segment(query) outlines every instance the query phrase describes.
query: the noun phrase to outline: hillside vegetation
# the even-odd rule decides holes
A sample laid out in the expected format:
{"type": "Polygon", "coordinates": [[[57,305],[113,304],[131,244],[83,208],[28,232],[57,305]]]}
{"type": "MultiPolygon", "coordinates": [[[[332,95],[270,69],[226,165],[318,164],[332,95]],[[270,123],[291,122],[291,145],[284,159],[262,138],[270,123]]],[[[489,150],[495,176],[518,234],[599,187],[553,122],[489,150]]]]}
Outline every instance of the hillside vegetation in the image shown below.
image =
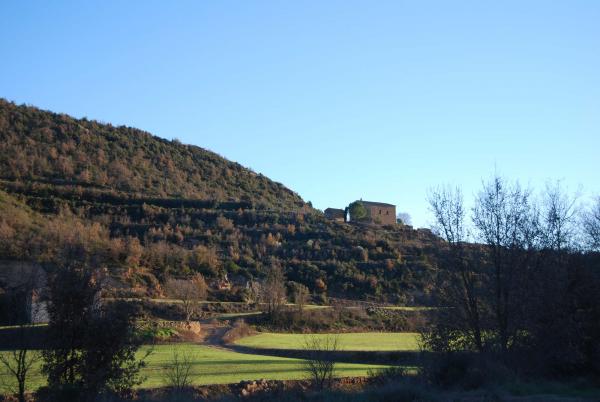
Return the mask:
{"type": "Polygon", "coordinates": [[[368,299],[398,303],[428,303],[430,298],[440,241],[428,232],[400,225],[386,226],[356,225],[331,222],[287,188],[204,149],[158,138],[136,129],[109,125],[0,101],[0,258],[34,260],[47,264],[60,263],[63,256],[56,252],[66,244],[74,246],[96,265],[106,268],[119,283],[119,296],[164,296],[161,284],[168,277],[183,277],[200,273],[210,280],[230,279],[233,289],[210,296],[226,300],[244,301],[249,299],[247,282],[262,278],[270,266],[283,266],[288,281],[306,284],[315,302],[325,302],[329,296],[368,299]]]}
{"type": "Polygon", "coordinates": [[[117,127],[85,119],[76,119],[64,114],[57,114],[31,107],[18,106],[0,98],[0,177],[4,180],[46,183],[60,186],[68,185],[138,194],[148,197],[189,198],[199,200],[232,201],[249,201],[258,207],[295,210],[306,204],[299,196],[282,185],[237,164],[199,147],[162,139],[140,130],[124,126],[117,127]]]}

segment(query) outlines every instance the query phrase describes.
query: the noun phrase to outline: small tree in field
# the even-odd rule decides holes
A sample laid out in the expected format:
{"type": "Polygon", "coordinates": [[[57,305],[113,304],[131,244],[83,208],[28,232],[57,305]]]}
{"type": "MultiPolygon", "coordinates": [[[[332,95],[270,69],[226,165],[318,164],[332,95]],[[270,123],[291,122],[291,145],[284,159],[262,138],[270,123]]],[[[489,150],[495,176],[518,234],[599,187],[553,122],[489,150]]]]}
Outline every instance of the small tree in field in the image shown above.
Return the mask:
{"type": "MultiPolygon", "coordinates": [[[[24,317],[20,317],[21,310],[16,308],[20,303],[27,302],[27,299],[36,296],[36,290],[39,272],[34,269],[23,268],[19,274],[22,279],[20,286],[10,291],[8,295],[11,299],[12,313],[9,318],[10,322],[17,325],[15,336],[16,348],[6,353],[0,353],[0,368],[3,368],[8,376],[14,378],[16,385],[16,390],[11,386],[7,387],[11,393],[15,394],[20,402],[25,402],[26,383],[32,368],[41,358],[39,352],[33,349],[33,340],[32,327],[28,322],[24,321],[24,317]]],[[[32,322],[37,322],[42,314],[41,308],[39,303],[34,303],[32,299],[29,303],[30,307],[29,315],[32,322]]]]}
{"type": "Polygon", "coordinates": [[[7,387],[11,393],[15,394],[20,402],[25,402],[26,384],[33,366],[41,360],[40,354],[37,350],[33,350],[32,343],[31,325],[24,323],[18,325],[15,336],[18,346],[9,352],[5,353],[0,353],[0,367],[4,369],[8,377],[13,377],[16,383],[16,390],[11,386],[7,387]]]}
{"type": "Polygon", "coordinates": [[[20,402],[25,402],[26,382],[31,370],[33,366],[40,358],[38,352],[22,346],[5,354],[0,354],[0,363],[4,367],[7,374],[15,379],[17,384],[17,389],[12,389],[12,387],[8,387],[11,393],[15,394],[20,402]]]}
{"type": "Polygon", "coordinates": [[[169,297],[179,300],[184,310],[186,322],[189,322],[193,316],[198,310],[199,302],[206,298],[207,286],[202,276],[198,274],[193,278],[188,280],[180,279],[168,279],[165,285],[165,289],[169,297]]]}
{"type": "Polygon", "coordinates": [[[321,336],[313,335],[304,339],[303,349],[306,353],[307,357],[302,363],[303,370],[312,381],[314,385],[320,390],[331,386],[335,373],[336,363],[333,354],[339,350],[339,338],[334,335],[321,336]]]}
{"type": "Polygon", "coordinates": [[[0,362],[4,367],[7,374],[15,379],[17,384],[17,390],[9,386],[7,387],[11,393],[15,394],[20,402],[26,402],[25,395],[27,380],[33,366],[40,359],[38,351],[30,350],[25,347],[20,347],[6,354],[0,354],[0,362]]]}
{"type": "Polygon", "coordinates": [[[192,385],[192,378],[191,371],[195,358],[195,354],[186,352],[184,353],[180,351],[177,347],[173,347],[171,354],[171,360],[164,366],[165,380],[166,385],[178,391],[180,391],[192,385]]]}

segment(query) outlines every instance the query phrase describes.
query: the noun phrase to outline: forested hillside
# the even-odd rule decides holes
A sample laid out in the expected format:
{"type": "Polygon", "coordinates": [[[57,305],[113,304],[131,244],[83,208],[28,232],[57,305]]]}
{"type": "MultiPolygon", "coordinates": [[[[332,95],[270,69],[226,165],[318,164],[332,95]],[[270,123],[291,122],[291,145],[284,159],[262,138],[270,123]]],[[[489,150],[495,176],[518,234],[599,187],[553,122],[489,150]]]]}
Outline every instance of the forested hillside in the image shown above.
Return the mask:
{"type": "Polygon", "coordinates": [[[56,114],[32,107],[18,106],[0,98],[0,178],[13,181],[36,182],[58,185],[70,185],[140,194],[149,197],[171,197],[223,201],[250,201],[258,208],[274,208],[284,210],[295,210],[306,205],[299,196],[283,186],[200,147],[164,140],[137,129],[123,126],[118,127],[84,119],[75,119],[64,114],[56,114]]]}
{"type": "Polygon", "coordinates": [[[136,129],[83,120],[0,101],[0,258],[12,260],[34,260],[46,264],[60,264],[65,257],[56,250],[76,249],[92,264],[106,268],[121,285],[121,294],[161,296],[164,279],[201,273],[209,280],[230,280],[234,287],[218,296],[233,300],[244,300],[247,281],[262,278],[269,266],[283,266],[287,280],[307,285],[315,301],[324,301],[331,296],[419,304],[429,302],[440,242],[428,232],[400,225],[385,227],[336,223],[326,220],[320,212],[305,204],[298,195],[281,185],[201,148],[163,140],[136,129]]]}

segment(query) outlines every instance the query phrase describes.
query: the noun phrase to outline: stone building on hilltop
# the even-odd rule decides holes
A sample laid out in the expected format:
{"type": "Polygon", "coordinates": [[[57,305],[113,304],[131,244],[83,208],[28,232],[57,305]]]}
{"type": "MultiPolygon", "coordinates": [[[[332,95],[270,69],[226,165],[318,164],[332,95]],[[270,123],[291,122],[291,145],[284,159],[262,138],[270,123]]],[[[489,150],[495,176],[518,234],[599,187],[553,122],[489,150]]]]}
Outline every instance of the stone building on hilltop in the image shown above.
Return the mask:
{"type": "Polygon", "coordinates": [[[396,206],[391,204],[383,203],[379,202],[363,201],[361,199],[360,203],[361,202],[367,211],[367,220],[372,223],[384,225],[391,225],[396,224],[396,206]]]}
{"type": "Polygon", "coordinates": [[[384,225],[391,225],[396,224],[396,206],[392,204],[359,200],[351,204],[345,210],[333,208],[328,208],[324,210],[325,217],[331,220],[339,222],[346,222],[349,215],[350,221],[368,222],[369,223],[384,225]],[[360,204],[362,211],[360,218],[356,219],[352,217],[352,209],[354,204],[360,204]]]}

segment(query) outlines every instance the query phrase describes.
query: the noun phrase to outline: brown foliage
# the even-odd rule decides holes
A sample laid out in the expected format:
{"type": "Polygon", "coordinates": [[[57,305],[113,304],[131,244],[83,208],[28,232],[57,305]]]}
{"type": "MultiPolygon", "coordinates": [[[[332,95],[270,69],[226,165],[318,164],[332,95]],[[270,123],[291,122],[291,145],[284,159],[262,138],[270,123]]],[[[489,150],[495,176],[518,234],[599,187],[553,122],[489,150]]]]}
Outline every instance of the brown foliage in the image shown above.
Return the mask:
{"type": "Polygon", "coordinates": [[[189,280],[179,279],[168,279],[163,287],[169,297],[179,300],[184,309],[186,322],[189,322],[193,315],[197,313],[199,307],[198,303],[206,298],[207,286],[203,278],[199,273],[189,280]]]}

